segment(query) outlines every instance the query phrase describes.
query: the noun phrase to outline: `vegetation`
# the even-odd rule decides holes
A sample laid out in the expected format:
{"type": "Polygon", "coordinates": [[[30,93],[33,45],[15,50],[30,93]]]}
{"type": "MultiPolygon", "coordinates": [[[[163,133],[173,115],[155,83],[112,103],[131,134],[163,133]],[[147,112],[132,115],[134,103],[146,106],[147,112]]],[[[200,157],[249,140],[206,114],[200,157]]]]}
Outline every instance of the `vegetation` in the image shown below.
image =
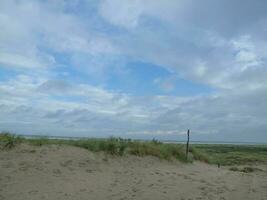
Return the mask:
{"type": "Polygon", "coordinates": [[[14,147],[16,147],[14,146],[22,141],[22,138],[11,134],[7,132],[1,132],[0,135],[0,149],[10,149],[14,147]]]}
{"type": "Polygon", "coordinates": [[[92,139],[70,140],[36,139],[29,139],[26,141],[33,145],[46,144],[57,144],[70,145],[79,147],[87,149],[94,152],[98,152],[102,151],[112,155],[117,155],[121,156],[125,154],[129,154],[139,156],[146,156],[151,155],[163,159],[171,160],[172,159],[177,159],[182,161],[186,161],[185,154],[183,145],[175,144],[165,144],[155,140],[150,141],[146,142],[139,141],[135,141],[128,139],[116,138],[112,137],[107,139],[92,139]]]}
{"type": "Polygon", "coordinates": [[[191,147],[189,151],[192,153],[194,159],[197,160],[208,163],[210,163],[210,159],[208,155],[204,152],[203,151],[199,151],[198,149],[193,146],[194,147],[191,147]]]}
{"type": "Polygon", "coordinates": [[[252,167],[243,167],[239,168],[235,166],[234,167],[230,167],[229,170],[234,171],[240,172],[249,173],[256,171],[261,171],[263,170],[258,168],[252,167]]]}
{"type": "MultiPolygon", "coordinates": [[[[136,141],[128,139],[116,138],[112,137],[107,139],[86,139],[74,140],[50,139],[45,137],[32,139],[26,139],[7,133],[0,133],[0,148],[5,149],[11,149],[17,144],[22,142],[37,146],[53,144],[60,145],[69,145],[84,148],[94,152],[105,152],[112,155],[122,156],[128,154],[139,156],[154,156],[163,159],[170,160],[177,159],[181,161],[193,162],[191,161],[196,160],[212,164],[233,166],[238,165],[252,164],[256,162],[259,163],[267,163],[267,146],[259,145],[255,146],[235,145],[191,145],[189,155],[189,159],[186,159],[185,150],[185,144],[169,144],[163,143],[154,139],[151,141],[136,141]]],[[[232,167],[233,171],[249,171],[252,169],[240,169],[232,167]]]]}
{"type": "Polygon", "coordinates": [[[125,154],[129,154],[139,156],[154,156],[163,159],[169,160],[173,159],[177,159],[182,161],[186,161],[185,152],[184,146],[180,144],[165,144],[156,140],[145,142],[139,141],[135,141],[128,139],[116,138],[112,137],[108,139],[91,139],[71,140],[49,139],[45,137],[32,139],[28,139],[17,137],[14,135],[7,133],[0,133],[0,142],[4,149],[10,149],[14,147],[16,143],[22,142],[37,146],[56,144],[59,145],[68,145],[75,146],[87,149],[94,152],[98,152],[102,151],[112,155],[117,155],[121,156],[125,154]]]}
{"type": "Polygon", "coordinates": [[[204,155],[208,158],[208,162],[212,164],[217,164],[229,166],[234,165],[242,165],[260,163],[267,163],[267,146],[265,145],[192,145],[196,155],[197,154],[204,155]]]}

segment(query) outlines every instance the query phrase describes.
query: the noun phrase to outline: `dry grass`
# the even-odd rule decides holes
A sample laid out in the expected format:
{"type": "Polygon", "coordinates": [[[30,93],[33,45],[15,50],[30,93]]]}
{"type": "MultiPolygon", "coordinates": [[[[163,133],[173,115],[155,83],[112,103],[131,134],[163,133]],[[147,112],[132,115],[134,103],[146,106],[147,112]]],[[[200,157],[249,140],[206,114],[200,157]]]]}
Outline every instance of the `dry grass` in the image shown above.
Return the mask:
{"type": "MultiPolygon", "coordinates": [[[[189,158],[186,160],[185,149],[185,144],[167,144],[156,140],[148,141],[136,141],[129,139],[116,138],[112,137],[107,139],[89,139],[73,140],[51,139],[45,137],[33,139],[27,139],[10,134],[6,132],[0,134],[0,149],[10,149],[22,142],[37,146],[53,144],[60,145],[69,145],[87,149],[93,152],[105,152],[109,154],[121,156],[128,154],[139,156],[154,156],[161,159],[172,160],[176,159],[185,162],[191,162],[194,160],[198,160],[206,163],[232,166],[259,163],[267,163],[267,146],[224,145],[191,145],[190,150],[189,158]]],[[[244,169],[244,171],[248,171],[251,169],[244,169]]]]}

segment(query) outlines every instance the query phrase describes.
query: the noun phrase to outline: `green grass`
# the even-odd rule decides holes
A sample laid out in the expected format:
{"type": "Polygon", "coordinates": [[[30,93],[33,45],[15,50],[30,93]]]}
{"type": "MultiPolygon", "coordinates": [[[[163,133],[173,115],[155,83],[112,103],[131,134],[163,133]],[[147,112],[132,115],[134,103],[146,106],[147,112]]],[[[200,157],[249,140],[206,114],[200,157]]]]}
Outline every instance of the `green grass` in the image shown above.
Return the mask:
{"type": "Polygon", "coordinates": [[[16,144],[21,143],[23,139],[22,138],[11,134],[7,132],[1,132],[0,135],[0,149],[12,149],[16,144]]]}
{"type": "Polygon", "coordinates": [[[45,137],[33,139],[26,139],[7,133],[0,133],[0,148],[5,149],[10,149],[14,147],[19,143],[26,143],[37,146],[54,144],[59,145],[70,145],[86,149],[95,152],[105,152],[112,155],[122,156],[128,154],[139,156],[154,156],[161,159],[170,160],[176,159],[185,162],[192,162],[193,160],[197,160],[212,164],[230,166],[260,163],[267,163],[267,146],[259,145],[255,146],[233,145],[190,145],[189,159],[186,159],[185,150],[185,144],[168,144],[160,142],[156,140],[148,141],[144,142],[112,137],[107,139],[91,139],[71,140],[49,139],[45,137]]]}
{"type": "Polygon", "coordinates": [[[49,145],[53,144],[60,145],[69,145],[78,147],[83,148],[89,150],[93,152],[105,152],[109,154],[114,155],[122,156],[128,154],[139,156],[154,156],[163,159],[169,160],[176,159],[182,161],[192,161],[190,160],[186,160],[184,145],[180,144],[165,144],[155,140],[145,142],[139,141],[135,141],[128,139],[116,138],[112,137],[107,139],[91,139],[73,140],[69,140],[49,139],[44,137],[40,138],[32,139],[19,138],[14,135],[7,133],[0,133],[0,144],[2,143],[3,148],[8,149],[13,148],[16,144],[21,142],[30,144],[36,146],[49,145]]]}
{"type": "Polygon", "coordinates": [[[208,158],[208,162],[212,164],[219,164],[227,166],[236,165],[242,165],[260,163],[267,163],[267,145],[193,145],[193,149],[199,154],[205,155],[206,158],[208,158]]]}
{"type": "Polygon", "coordinates": [[[173,144],[164,144],[160,142],[154,140],[145,142],[137,141],[133,141],[128,139],[114,138],[110,138],[108,139],[87,139],[89,140],[66,141],[66,143],[71,145],[87,149],[94,152],[98,152],[103,151],[109,154],[123,156],[121,155],[129,154],[139,156],[148,156],[148,155],[157,157],[163,159],[169,160],[173,159],[177,159],[182,161],[186,161],[185,153],[183,145],[173,144]]]}

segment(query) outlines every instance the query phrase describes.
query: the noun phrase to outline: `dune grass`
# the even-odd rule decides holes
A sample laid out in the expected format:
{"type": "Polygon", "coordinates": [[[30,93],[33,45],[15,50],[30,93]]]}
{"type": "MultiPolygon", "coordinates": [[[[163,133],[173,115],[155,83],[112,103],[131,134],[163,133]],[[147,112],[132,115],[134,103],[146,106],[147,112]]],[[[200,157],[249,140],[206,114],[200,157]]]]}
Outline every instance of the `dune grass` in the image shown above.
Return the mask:
{"type": "Polygon", "coordinates": [[[18,136],[13,135],[7,132],[1,132],[0,135],[0,149],[10,149],[14,147],[15,147],[15,145],[22,142],[22,138],[18,136]]]}
{"type": "Polygon", "coordinates": [[[267,162],[267,145],[193,145],[194,150],[195,154],[199,154],[204,155],[205,158],[208,158],[208,162],[212,164],[219,164],[227,166],[238,165],[244,165],[249,164],[262,163],[266,164],[267,162]]]}
{"type": "Polygon", "coordinates": [[[169,160],[176,159],[182,161],[193,161],[191,160],[186,160],[184,145],[178,144],[165,144],[156,140],[148,141],[136,141],[128,139],[116,138],[112,137],[107,139],[90,139],[72,140],[50,139],[44,137],[31,139],[27,139],[20,137],[7,133],[2,133],[0,136],[0,143],[3,149],[8,149],[13,148],[16,144],[21,143],[26,143],[37,146],[56,144],[57,145],[69,145],[84,148],[93,152],[105,152],[109,154],[114,155],[122,156],[128,154],[139,156],[154,156],[163,159],[169,160]]]}
{"type": "Polygon", "coordinates": [[[156,140],[148,141],[137,141],[129,139],[116,138],[112,137],[107,139],[83,139],[77,140],[49,139],[46,137],[28,139],[16,136],[9,133],[0,133],[0,148],[5,149],[10,149],[16,146],[16,144],[22,143],[26,143],[37,146],[54,144],[59,145],[70,145],[86,149],[93,152],[105,152],[112,155],[122,156],[127,154],[139,156],[154,156],[161,159],[170,160],[176,159],[185,162],[192,162],[193,160],[197,160],[212,164],[230,166],[260,163],[267,163],[267,146],[261,145],[252,146],[242,145],[191,145],[189,151],[190,151],[188,160],[186,159],[185,150],[185,144],[167,144],[156,140]]]}

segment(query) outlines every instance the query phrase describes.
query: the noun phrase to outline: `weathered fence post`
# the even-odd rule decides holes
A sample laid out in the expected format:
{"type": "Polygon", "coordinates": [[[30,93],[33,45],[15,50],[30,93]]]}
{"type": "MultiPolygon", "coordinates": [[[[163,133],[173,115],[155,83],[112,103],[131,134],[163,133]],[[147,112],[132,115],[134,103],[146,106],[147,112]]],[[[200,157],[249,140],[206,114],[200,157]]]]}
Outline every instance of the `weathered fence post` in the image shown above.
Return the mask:
{"type": "Polygon", "coordinates": [[[187,134],[187,138],[186,151],[186,159],[188,160],[189,144],[190,135],[190,131],[188,128],[187,134]]]}

